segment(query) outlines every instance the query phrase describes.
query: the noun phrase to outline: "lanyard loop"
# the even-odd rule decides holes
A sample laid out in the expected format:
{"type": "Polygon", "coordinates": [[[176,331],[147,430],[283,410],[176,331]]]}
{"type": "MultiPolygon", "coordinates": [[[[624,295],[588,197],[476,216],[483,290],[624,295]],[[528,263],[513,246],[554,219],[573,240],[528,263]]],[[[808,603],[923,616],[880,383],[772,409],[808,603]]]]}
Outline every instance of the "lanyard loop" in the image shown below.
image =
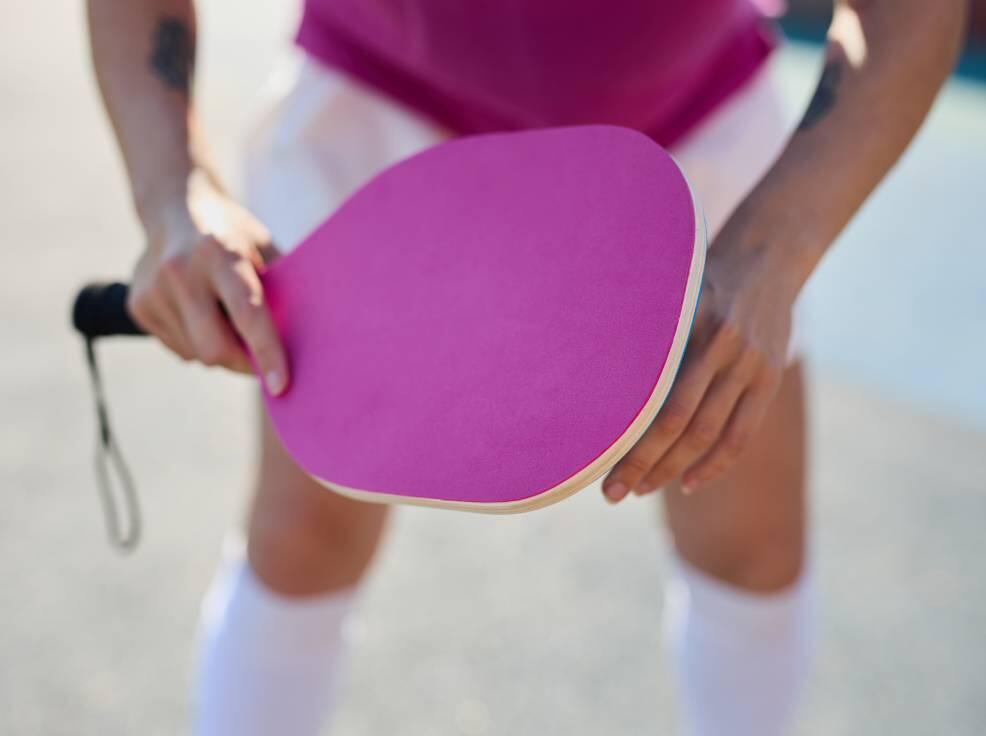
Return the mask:
{"type": "Polygon", "coordinates": [[[100,496],[108,536],[110,544],[122,552],[133,552],[139,541],[142,527],[139,501],[133,477],[125,461],[111,429],[107,402],[96,357],[94,337],[87,337],[85,341],[87,362],[95,403],[98,433],[94,460],[98,491],[100,496]],[[116,482],[112,481],[115,474],[116,482]]]}

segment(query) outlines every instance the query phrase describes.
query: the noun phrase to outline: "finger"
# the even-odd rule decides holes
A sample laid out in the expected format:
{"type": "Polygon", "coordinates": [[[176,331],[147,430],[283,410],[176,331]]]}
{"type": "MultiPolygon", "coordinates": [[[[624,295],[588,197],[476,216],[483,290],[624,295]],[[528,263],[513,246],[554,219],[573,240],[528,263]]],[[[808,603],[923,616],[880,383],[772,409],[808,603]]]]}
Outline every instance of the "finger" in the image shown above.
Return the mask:
{"type": "Polygon", "coordinates": [[[188,268],[185,263],[177,260],[165,265],[165,282],[180,315],[182,329],[191,348],[195,359],[208,366],[217,366],[235,362],[242,351],[231,328],[219,308],[219,304],[210,284],[199,272],[188,268]]]}
{"type": "Polygon", "coordinates": [[[196,359],[208,366],[220,366],[235,365],[243,361],[242,350],[232,329],[222,313],[213,294],[203,288],[184,298],[180,304],[185,329],[193,347],[196,359]]]}
{"type": "Polygon", "coordinates": [[[270,232],[262,223],[251,217],[248,221],[249,225],[247,231],[252,247],[244,250],[246,256],[254,266],[255,270],[262,273],[264,266],[271,263],[280,257],[281,253],[274,244],[270,232]]]}
{"type": "Polygon", "coordinates": [[[170,329],[167,323],[154,316],[142,318],[139,323],[148,333],[152,335],[168,349],[183,360],[188,361],[194,358],[193,352],[181,336],[170,329]]]}
{"type": "Polygon", "coordinates": [[[703,350],[687,364],[682,366],[682,373],[676,381],[667,400],[654,421],[644,435],[614,468],[603,482],[603,492],[609,501],[617,503],[631,492],[687,427],[717,369],[716,360],[718,356],[715,351],[703,350]]]}
{"type": "Polygon", "coordinates": [[[688,468],[683,475],[683,488],[689,492],[719,478],[735,463],[763,420],[770,403],[770,393],[764,389],[757,388],[746,392],[740,399],[732,415],[717,442],[706,454],[688,468]]]}
{"type": "Polygon", "coordinates": [[[712,298],[706,298],[708,294],[702,293],[698,302],[688,340],[689,349],[694,345],[707,343],[715,333],[716,322],[712,304],[712,298]]]}
{"type": "Polygon", "coordinates": [[[162,329],[168,340],[178,348],[178,354],[185,360],[194,360],[195,352],[192,340],[188,334],[177,302],[170,294],[166,293],[162,295],[160,310],[156,313],[162,321],[162,329]]]}
{"type": "Polygon", "coordinates": [[[751,373],[751,366],[739,357],[743,344],[742,336],[731,324],[721,322],[712,327],[707,326],[712,323],[710,317],[703,332],[695,342],[691,342],[682,363],[681,376],[674,382],[669,396],[654,422],[655,431],[663,437],[662,455],[668,451],[686,430],[705,395],[717,375],[726,371],[739,371],[746,374],[751,373]]]}
{"type": "Polygon", "coordinates": [[[722,433],[739,399],[748,386],[749,375],[737,366],[734,370],[719,376],[713,381],[685,430],[663,456],[659,458],[639,484],[633,490],[639,495],[660,489],[679,477],[684,470],[714,446],[722,433]]]}
{"type": "Polygon", "coordinates": [[[147,324],[147,329],[166,347],[184,361],[190,361],[194,359],[194,351],[184,337],[182,333],[171,330],[167,323],[157,321],[156,318],[152,318],[147,324]]]}
{"type": "Polygon", "coordinates": [[[272,317],[267,308],[260,279],[252,264],[241,258],[230,267],[217,268],[214,281],[217,292],[237,332],[241,336],[269,391],[276,395],[284,391],[288,382],[287,361],[272,317]]]}
{"type": "Polygon", "coordinates": [[[271,264],[281,256],[281,254],[277,247],[272,242],[266,242],[257,246],[257,251],[261,262],[257,264],[257,269],[259,270],[265,265],[271,264]]]}
{"type": "Polygon", "coordinates": [[[164,291],[153,291],[134,295],[128,301],[127,309],[139,326],[155,337],[183,360],[191,360],[194,356],[194,352],[187,338],[181,318],[176,307],[164,291]]]}
{"type": "Polygon", "coordinates": [[[617,464],[603,482],[602,489],[607,500],[612,503],[618,503],[626,497],[637,482],[647,473],[662,451],[661,438],[649,429],[641,438],[617,464]]]}

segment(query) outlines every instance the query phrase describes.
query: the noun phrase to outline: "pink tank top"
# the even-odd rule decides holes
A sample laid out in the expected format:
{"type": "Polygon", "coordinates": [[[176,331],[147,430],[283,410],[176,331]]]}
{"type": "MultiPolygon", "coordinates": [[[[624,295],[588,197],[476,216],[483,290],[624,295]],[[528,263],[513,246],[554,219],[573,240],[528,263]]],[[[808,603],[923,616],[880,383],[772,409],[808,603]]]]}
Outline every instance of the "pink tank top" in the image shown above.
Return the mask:
{"type": "Polygon", "coordinates": [[[455,132],[463,134],[571,124],[610,123],[638,129],[668,147],[752,76],[776,44],[773,26],[764,16],[764,0],[425,0],[307,0],[296,42],[315,58],[346,73],[455,132]]]}

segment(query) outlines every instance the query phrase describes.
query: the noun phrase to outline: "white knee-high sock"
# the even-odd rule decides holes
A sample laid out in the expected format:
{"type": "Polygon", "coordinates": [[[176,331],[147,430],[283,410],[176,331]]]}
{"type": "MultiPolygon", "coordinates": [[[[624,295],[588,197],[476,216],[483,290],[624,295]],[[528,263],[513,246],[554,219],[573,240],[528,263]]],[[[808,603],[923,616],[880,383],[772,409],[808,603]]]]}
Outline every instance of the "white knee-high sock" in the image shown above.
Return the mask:
{"type": "Polygon", "coordinates": [[[789,733],[800,694],[808,674],[815,641],[815,596],[813,580],[809,565],[795,584],[778,593],[757,594],[729,586],[676,557],[667,587],[664,632],[669,664],[676,682],[682,736],[780,736],[789,733]]]}
{"type": "Polygon", "coordinates": [[[332,709],[344,646],[343,626],[352,605],[352,589],[308,597],[285,597],[270,590],[253,573],[239,543],[238,549],[227,549],[223,563],[202,607],[194,736],[314,736],[320,732],[332,709]]]}

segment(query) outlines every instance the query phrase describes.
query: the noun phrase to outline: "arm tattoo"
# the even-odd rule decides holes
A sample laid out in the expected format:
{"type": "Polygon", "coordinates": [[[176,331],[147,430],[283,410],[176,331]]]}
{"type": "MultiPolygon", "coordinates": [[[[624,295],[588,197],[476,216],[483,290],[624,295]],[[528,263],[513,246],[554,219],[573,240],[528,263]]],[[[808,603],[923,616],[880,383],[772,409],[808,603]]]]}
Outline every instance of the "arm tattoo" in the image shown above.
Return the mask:
{"type": "Polygon", "coordinates": [[[194,37],[186,22],[176,18],[168,17],[160,20],[155,29],[153,37],[153,47],[149,63],[150,68],[163,82],[166,86],[174,90],[187,93],[190,87],[195,59],[195,48],[194,37]]]}
{"type": "Polygon", "coordinates": [[[798,128],[800,132],[811,128],[826,116],[834,106],[836,102],[836,91],[843,77],[843,66],[841,60],[837,58],[827,61],[817,88],[805,114],[798,128]]]}

